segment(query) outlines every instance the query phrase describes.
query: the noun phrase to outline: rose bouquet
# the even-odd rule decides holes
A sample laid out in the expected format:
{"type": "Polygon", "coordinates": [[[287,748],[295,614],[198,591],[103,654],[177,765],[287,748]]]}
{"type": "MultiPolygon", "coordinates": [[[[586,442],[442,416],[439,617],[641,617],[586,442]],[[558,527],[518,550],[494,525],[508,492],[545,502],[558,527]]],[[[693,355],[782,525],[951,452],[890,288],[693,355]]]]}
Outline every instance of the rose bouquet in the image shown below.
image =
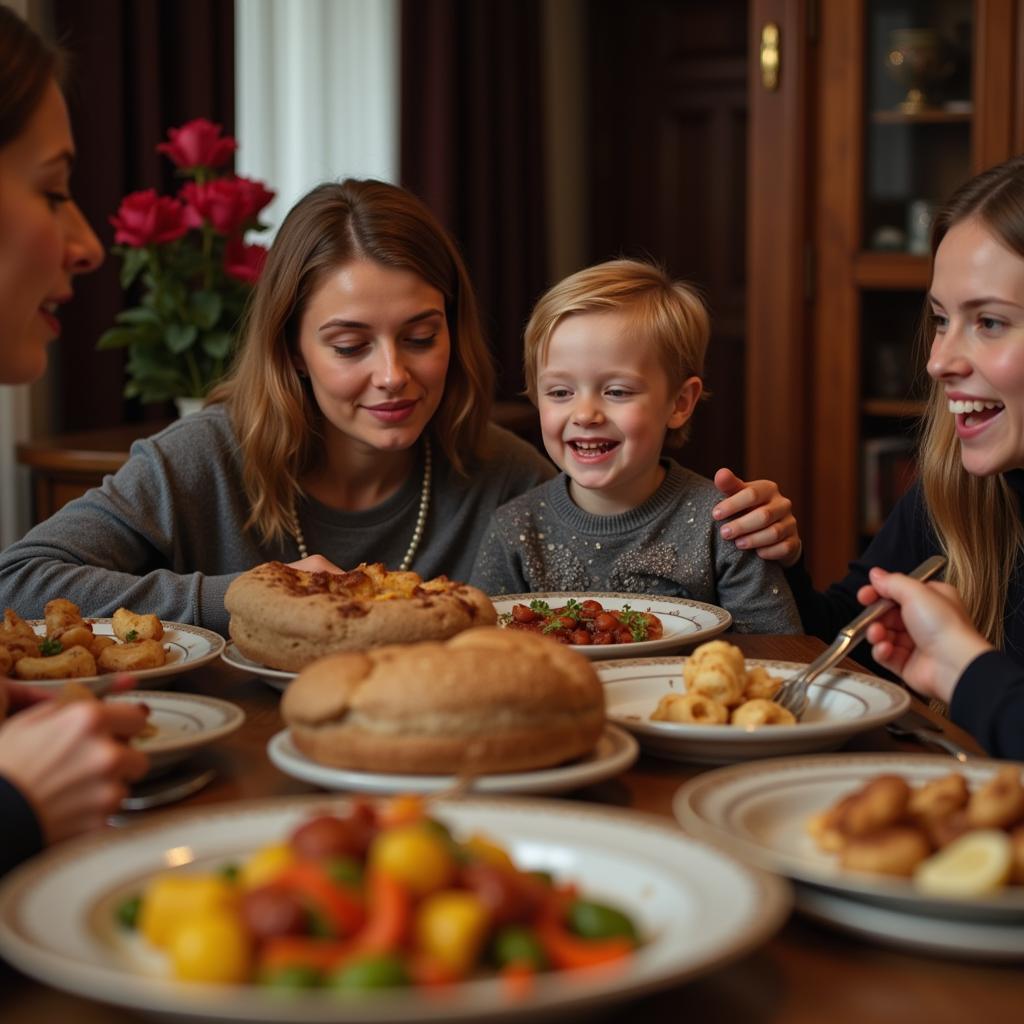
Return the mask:
{"type": "Polygon", "coordinates": [[[127,289],[137,282],[141,285],[141,303],[116,315],[116,326],[101,335],[99,349],[128,348],[126,396],[152,402],[183,397],[203,397],[223,374],[232,354],[237,330],[248,295],[261,270],[267,251],[262,245],[245,243],[246,231],[264,229],[257,216],[275,196],[263,183],[220,170],[230,159],[238,144],[217,125],[199,118],[168,132],[168,140],[156,147],[178,167],[178,174],[188,179],[174,197],[160,195],[153,189],[128,194],[111,220],[116,230],[113,251],[122,258],[121,285],[127,289]]]}

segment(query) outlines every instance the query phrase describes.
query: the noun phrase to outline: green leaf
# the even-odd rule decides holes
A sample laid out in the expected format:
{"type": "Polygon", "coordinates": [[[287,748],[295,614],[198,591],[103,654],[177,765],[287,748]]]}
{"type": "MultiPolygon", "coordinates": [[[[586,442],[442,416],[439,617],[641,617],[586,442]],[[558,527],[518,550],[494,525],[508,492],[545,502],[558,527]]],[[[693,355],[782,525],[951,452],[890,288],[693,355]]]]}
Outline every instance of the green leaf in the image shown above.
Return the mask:
{"type": "Polygon", "coordinates": [[[228,355],[232,347],[233,341],[232,335],[225,331],[217,331],[204,334],[201,344],[203,351],[213,359],[223,359],[228,355]]]}
{"type": "Polygon", "coordinates": [[[138,328],[130,327],[114,327],[104,332],[99,339],[96,346],[97,350],[105,350],[126,347],[142,339],[143,334],[138,328]]]}
{"type": "Polygon", "coordinates": [[[170,351],[176,354],[180,354],[191,348],[195,342],[198,335],[198,330],[194,325],[176,324],[166,326],[164,333],[164,339],[170,351]]]}
{"type": "Polygon", "coordinates": [[[123,259],[120,275],[120,282],[123,289],[129,288],[140,272],[146,265],[146,253],[144,249],[132,248],[125,248],[121,250],[123,259]]]}
{"type": "Polygon", "coordinates": [[[218,293],[207,291],[192,292],[188,303],[190,316],[194,323],[201,329],[211,329],[216,325],[220,317],[223,305],[221,297],[218,293]]]}
{"type": "Polygon", "coordinates": [[[152,309],[141,306],[124,310],[116,315],[115,319],[119,324],[138,325],[154,325],[159,324],[159,315],[152,309]]]}

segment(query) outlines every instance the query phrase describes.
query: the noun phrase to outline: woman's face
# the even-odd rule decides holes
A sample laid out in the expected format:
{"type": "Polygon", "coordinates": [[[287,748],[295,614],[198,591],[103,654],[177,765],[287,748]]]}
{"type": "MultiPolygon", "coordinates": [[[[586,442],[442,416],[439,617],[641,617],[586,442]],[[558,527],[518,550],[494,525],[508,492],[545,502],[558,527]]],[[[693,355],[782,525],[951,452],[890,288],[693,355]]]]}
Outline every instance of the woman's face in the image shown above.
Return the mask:
{"type": "Polygon", "coordinates": [[[442,401],[451,348],[443,294],[411,271],[385,267],[368,259],[354,259],[331,271],[311,297],[301,319],[297,360],[298,368],[309,377],[315,399],[329,426],[328,436],[349,445],[377,451],[405,450],[414,445],[442,401]]]}
{"type": "Polygon", "coordinates": [[[103,260],[103,248],[68,193],[73,146],[67,110],[61,92],[53,81],[21,134],[0,150],[0,383],[20,383],[36,379],[46,370],[46,346],[60,335],[59,307],[72,298],[72,276],[96,269],[103,260]]]}
{"type": "Polygon", "coordinates": [[[930,297],[934,322],[934,334],[927,371],[944,389],[955,424],[964,468],[973,475],[985,476],[1024,466],[1024,259],[1001,242],[980,219],[972,218],[950,228],[936,252],[930,297]]]}

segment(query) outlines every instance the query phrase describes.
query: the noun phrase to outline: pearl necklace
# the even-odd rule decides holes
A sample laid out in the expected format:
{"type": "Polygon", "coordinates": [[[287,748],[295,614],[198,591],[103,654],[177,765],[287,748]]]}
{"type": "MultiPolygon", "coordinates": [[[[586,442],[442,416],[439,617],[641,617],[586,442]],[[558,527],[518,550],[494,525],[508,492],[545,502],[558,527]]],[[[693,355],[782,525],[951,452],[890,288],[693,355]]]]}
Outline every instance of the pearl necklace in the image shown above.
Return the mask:
{"type": "MultiPolygon", "coordinates": [[[[425,440],[424,445],[425,456],[423,477],[418,511],[414,530],[411,541],[399,566],[399,571],[408,571],[421,541],[429,509],[432,474],[432,460],[430,441],[425,440]]],[[[298,518],[294,497],[289,514],[290,521],[289,525],[301,559],[309,557],[305,539],[298,518]]]]}

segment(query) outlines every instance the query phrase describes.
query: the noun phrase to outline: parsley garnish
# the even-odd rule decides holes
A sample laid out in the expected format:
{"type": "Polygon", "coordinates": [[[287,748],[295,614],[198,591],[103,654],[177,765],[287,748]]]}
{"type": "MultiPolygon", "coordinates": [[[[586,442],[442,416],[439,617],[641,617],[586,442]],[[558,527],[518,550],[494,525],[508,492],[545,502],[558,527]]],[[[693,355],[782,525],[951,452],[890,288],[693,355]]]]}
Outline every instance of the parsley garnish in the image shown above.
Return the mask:
{"type": "Polygon", "coordinates": [[[125,635],[125,641],[129,643],[136,641],[138,639],[138,635],[137,631],[133,629],[128,631],[125,635]]]}
{"type": "Polygon", "coordinates": [[[553,613],[551,608],[544,600],[536,599],[530,602],[529,607],[532,611],[539,615],[546,617],[553,613]]]}
{"type": "Polygon", "coordinates": [[[39,645],[40,652],[42,656],[53,656],[62,652],[63,646],[59,640],[54,638],[44,638],[39,645]]]}
{"type": "Polygon", "coordinates": [[[549,634],[566,628],[560,618],[556,616],[544,624],[541,631],[544,634],[549,634]]]}
{"type": "Polygon", "coordinates": [[[631,631],[634,642],[640,642],[647,639],[648,625],[644,612],[632,610],[627,603],[618,613],[619,620],[631,631]]]}
{"type": "Polygon", "coordinates": [[[571,597],[562,610],[564,614],[577,620],[581,619],[582,613],[582,607],[580,603],[571,597]]]}

